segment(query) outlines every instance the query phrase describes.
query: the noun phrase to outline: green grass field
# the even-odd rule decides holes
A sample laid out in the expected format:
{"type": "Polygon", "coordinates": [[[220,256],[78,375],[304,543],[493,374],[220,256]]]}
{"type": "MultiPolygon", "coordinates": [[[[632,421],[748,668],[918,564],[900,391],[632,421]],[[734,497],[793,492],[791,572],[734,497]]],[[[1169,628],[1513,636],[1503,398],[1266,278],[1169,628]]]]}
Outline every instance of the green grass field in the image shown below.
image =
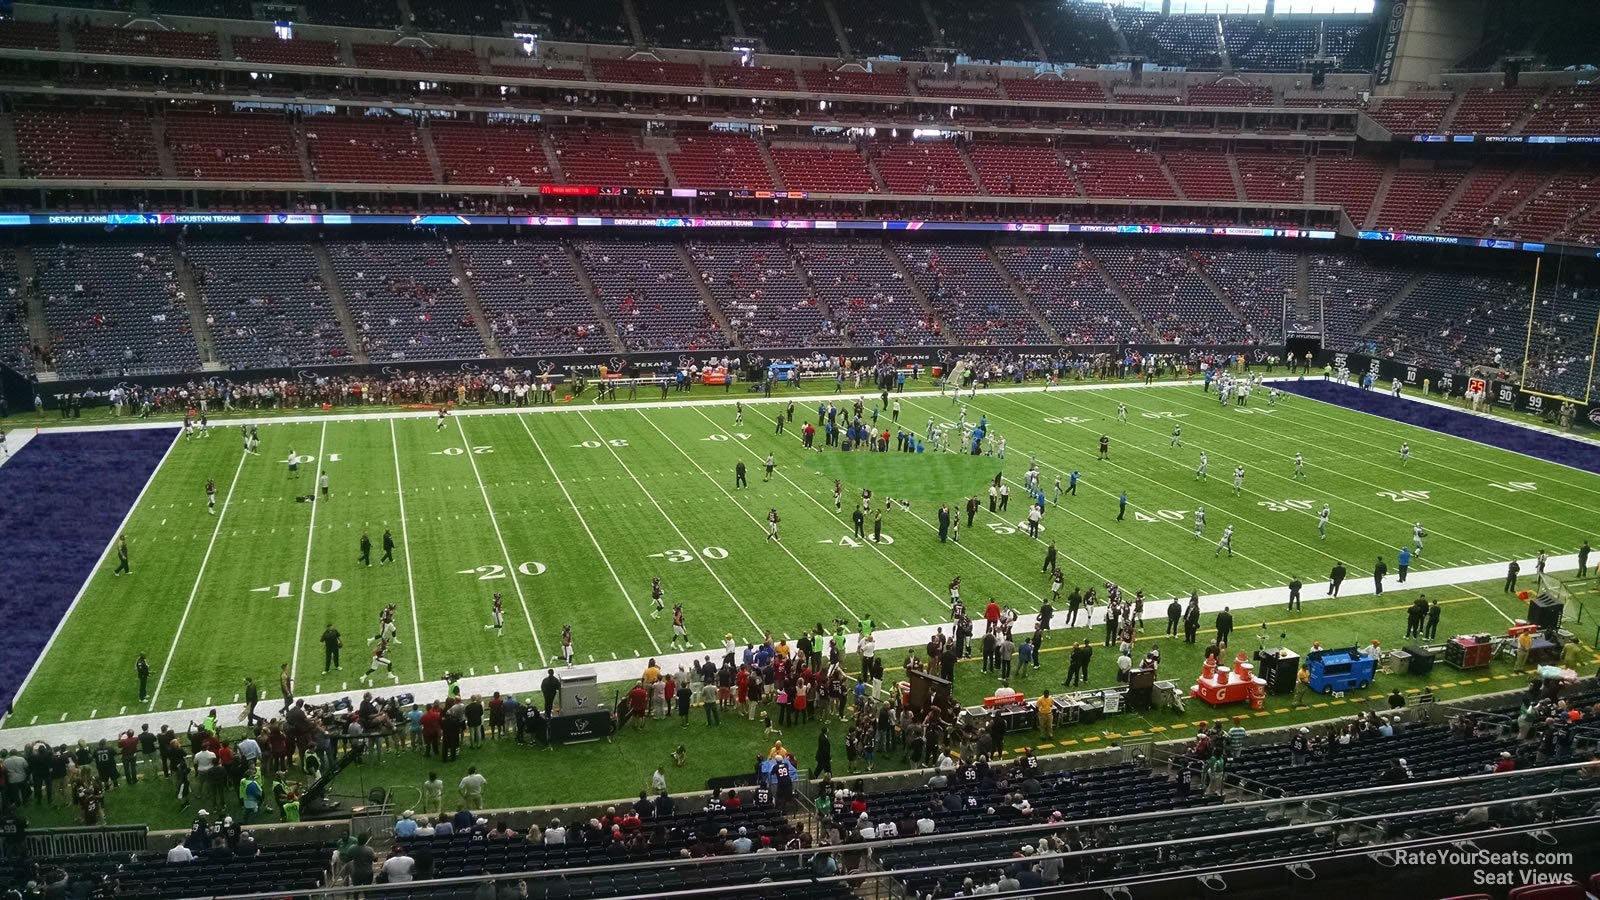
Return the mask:
{"type": "MultiPolygon", "coordinates": [[[[1079,491],[1046,511],[1043,535],[1059,542],[1069,585],[1110,580],[1151,595],[1154,618],[1173,592],[1215,593],[1279,585],[1300,574],[1314,599],[1329,568],[1340,559],[1352,570],[1348,590],[1367,590],[1373,560],[1393,557],[1419,520],[1429,535],[1413,572],[1572,549],[1585,537],[1600,480],[1566,468],[1297,398],[1272,407],[1223,408],[1197,387],[988,394],[969,403],[969,420],[986,414],[993,432],[1007,439],[1007,459],[941,454],[805,452],[798,426],[816,411],[797,404],[795,426],[775,436],[771,405],[748,404],[742,426],[729,406],[606,409],[582,403],[555,413],[453,417],[442,431],[427,417],[264,425],[260,456],[244,456],[233,428],[177,446],[126,527],[135,566],[132,578],[99,571],[16,705],[12,726],[231,703],[248,675],[274,696],[280,663],[290,663],[301,695],[353,689],[381,606],[398,603],[401,642],[392,655],[400,682],[431,681],[448,669],[484,675],[541,667],[559,655],[561,626],[572,624],[578,663],[646,657],[669,649],[670,618],[650,619],[649,579],[661,576],[670,602],[683,602],[696,649],[732,632],[740,642],[870,615],[884,628],[942,622],[948,615],[946,584],[961,574],[967,602],[992,596],[1030,613],[1048,588],[1039,568],[1043,547],[1017,531],[1026,507],[1020,478],[1035,453],[1048,486],[1058,472],[1082,471],[1079,491]],[[1003,470],[1014,494],[1008,515],[981,514],[956,545],[937,543],[936,507],[982,491],[1003,470]],[[885,544],[851,541],[848,515],[862,487],[912,503],[884,514],[885,544]],[[394,564],[364,568],[356,562],[358,534],[388,528],[399,543],[394,564]],[[343,671],[324,675],[320,633],[331,622],[347,636],[343,671]],[[139,705],[131,660],[148,653],[158,688],[149,707],[139,705]],[[506,633],[485,630],[493,591],[506,595],[506,633]],[[313,490],[319,462],[332,481],[329,503],[294,502],[313,490]],[[781,545],[765,541],[765,513],[775,506],[783,518],[781,545]],[[751,487],[735,491],[732,467],[741,459],[750,466],[751,487]],[[1316,512],[1327,501],[1333,513],[1326,540],[1317,539],[1316,512]],[[1234,525],[1234,557],[1215,554],[1216,537],[1234,525]],[[218,481],[218,515],[207,515],[205,479],[218,481]],[[769,451],[778,457],[776,477],[763,484],[759,463],[769,451]],[[832,479],[845,483],[845,515],[833,511],[832,479]],[[1207,508],[1206,537],[1192,536],[1193,509],[1207,508]],[[1112,436],[1110,461],[1094,458],[1100,432],[1112,436]],[[1246,466],[1245,490],[1232,497],[1233,465],[1246,466]],[[1210,480],[1194,475],[1201,449],[1210,457],[1210,480]],[[1293,479],[1292,455],[1304,452],[1307,476],[1293,479]],[[1169,447],[1172,423],[1184,424],[1183,448],[1169,447]],[[294,478],[283,463],[292,451],[305,459],[294,478]],[[1128,516],[1117,522],[1117,494],[1129,495],[1128,516]],[[1412,458],[1401,465],[1401,441],[1410,441],[1412,458]]],[[[920,433],[929,417],[951,421],[959,408],[935,394],[902,395],[902,420],[920,433]]]]}

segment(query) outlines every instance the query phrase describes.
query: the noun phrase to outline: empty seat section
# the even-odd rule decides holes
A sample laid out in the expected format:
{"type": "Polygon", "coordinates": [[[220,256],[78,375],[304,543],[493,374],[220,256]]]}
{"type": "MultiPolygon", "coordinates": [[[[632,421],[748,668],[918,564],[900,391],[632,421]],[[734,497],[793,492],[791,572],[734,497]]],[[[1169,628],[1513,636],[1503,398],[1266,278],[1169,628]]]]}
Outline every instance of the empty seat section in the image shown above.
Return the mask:
{"type": "Polygon", "coordinates": [[[1600,135],[1600,87],[1592,84],[1557,87],[1551,92],[1520,130],[1525,134],[1600,135]]]}
{"type": "Polygon", "coordinates": [[[1444,130],[1444,117],[1454,100],[1451,96],[1404,96],[1384,98],[1369,114],[1375,121],[1397,134],[1439,133],[1444,130]]]}
{"type": "Polygon", "coordinates": [[[423,147],[420,133],[410,119],[369,117],[355,118],[317,116],[305,120],[304,128],[314,179],[325,182],[381,182],[405,184],[427,184],[436,181],[423,147]]]}
{"type": "Polygon", "coordinates": [[[836,57],[842,52],[831,18],[821,0],[739,0],[738,7],[743,28],[751,37],[761,37],[773,53],[836,57]]]}
{"type": "Polygon", "coordinates": [[[366,44],[351,44],[352,54],[357,67],[408,72],[430,72],[460,74],[481,74],[480,60],[470,51],[445,48],[424,48],[413,46],[366,44]]]}
{"type": "Polygon", "coordinates": [[[729,19],[725,0],[675,0],[671,3],[641,3],[635,5],[636,14],[646,43],[652,47],[711,50],[723,50],[722,38],[735,32],[729,19]]]}
{"type": "Polygon", "coordinates": [[[994,344],[1009,345],[1047,343],[1048,337],[981,248],[969,245],[900,244],[896,248],[956,343],[964,345],[994,344]]]}
{"type": "Polygon", "coordinates": [[[1106,4],[1081,0],[1067,0],[1067,2],[1027,5],[1026,11],[1043,46],[1048,62],[1090,64],[1110,61],[1113,56],[1123,52],[1111,21],[1111,13],[1106,4]]]}
{"type": "MultiPolygon", "coordinates": [[[[1530,292],[1528,283],[1494,275],[1453,272],[1430,272],[1423,274],[1408,296],[1371,328],[1366,337],[1380,352],[1402,361],[1458,371],[1468,366],[1492,361],[1495,349],[1507,343],[1505,336],[1525,327],[1530,292]]],[[[1507,348],[1506,356],[1521,352],[1520,341],[1514,350],[1507,348]]]]}
{"type": "Polygon", "coordinates": [[[1276,98],[1272,88],[1261,85],[1237,84],[1191,85],[1187,91],[1187,104],[1199,106],[1251,107],[1276,105],[1276,98]]]}
{"type": "Polygon", "coordinates": [[[1266,343],[1277,343],[1282,341],[1286,302],[1292,302],[1297,292],[1298,255],[1272,250],[1238,249],[1194,251],[1191,256],[1223,292],[1224,296],[1237,307],[1260,340],[1266,343]]]}
{"type": "Polygon", "coordinates": [[[1577,229],[1579,219],[1600,201],[1600,171],[1588,166],[1573,166],[1558,171],[1550,181],[1535,191],[1524,207],[1510,214],[1503,226],[1510,235],[1531,240],[1563,239],[1577,229]]]}
{"type": "Polygon", "coordinates": [[[1464,174],[1461,170],[1438,170],[1414,171],[1400,170],[1393,175],[1373,225],[1381,229],[1412,231],[1423,230],[1462,181],[1464,174]]]}
{"type": "Polygon", "coordinates": [[[1063,156],[1074,165],[1074,169],[1088,196],[1130,199],[1177,199],[1177,195],[1162,171],[1158,161],[1152,153],[1124,146],[1095,145],[1093,146],[1063,148],[1063,156]]]}
{"type": "Polygon", "coordinates": [[[848,146],[773,146],[769,150],[788,190],[851,193],[871,193],[877,190],[863,157],[855,148],[848,146]]]}
{"type": "Polygon", "coordinates": [[[681,186],[693,188],[771,190],[775,187],[766,163],[756,142],[744,135],[709,132],[679,135],[676,141],[677,151],[669,155],[668,161],[681,186]]]}
{"type": "Polygon", "coordinates": [[[0,250],[0,363],[8,366],[25,376],[29,375],[34,371],[35,361],[32,349],[33,342],[27,329],[28,313],[17,267],[15,254],[9,250],[0,250]]]}
{"type": "Polygon", "coordinates": [[[1053,147],[1046,144],[1022,144],[979,142],[971,145],[970,154],[986,192],[997,195],[1066,197],[1082,196],[1069,170],[1053,147]]]}
{"type": "Polygon", "coordinates": [[[85,53],[188,59],[216,59],[219,53],[216,35],[210,32],[192,32],[134,28],[83,27],[75,30],[73,36],[77,51],[85,53]]]}
{"type": "Polygon", "coordinates": [[[1129,313],[1078,246],[1028,244],[996,246],[997,256],[1033,305],[1041,311],[1046,320],[1065,342],[1109,344],[1129,340],[1148,340],[1150,335],[1139,321],[1129,313]]]}
{"type": "Polygon", "coordinates": [[[293,132],[288,120],[275,114],[172,112],[165,119],[165,135],[177,173],[184,178],[273,182],[302,182],[304,178],[293,132]]]}
{"type": "Polygon", "coordinates": [[[1365,222],[1382,178],[1382,169],[1379,163],[1366,158],[1318,157],[1315,161],[1315,198],[1318,203],[1335,204],[1345,207],[1351,221],[1359,227],[1365,222]]]}
{"type": "Polygon", "coordinates": [[[1013,100],[1022,101],[1100,103],[1106,102],[1106,93],[1099,82],[1067,80],[1041,77],[1034,79],[1002,79],[1001,84],[1005,93],[1013,100]]]}
{"type": "Polygon", "coordinates": [[[11,19],[0,22],[0,47],[15,49],[54,50],[59,48],[59,27],[53,22],[25,22],[11,19]]]}
{"type": "Polygon", "coordinates": [[[185,251],[201,295],[219,360],[231,368],[286,367],[350,361],[348,348],[312,250],[303,243],[238,240],[218,241],[191,242],[185,251]]]}
{"type": "Polygon", "coordinates": [[[1543,91],[1542,88],[1521,87],[1513,88],[1475,88],[1468,91],[1448,125],[1448,130],[1454,133],[1506,134],[1512,132],[1512,127],[1531,107],[1543,91]]]}
{"type": "Polygon", "coordinates": [[[1240,153],[1235,158],[1246,200],[1279,203],[1304,203],[1306,157],[1297,153],[1240,153]]]}
{"type": "Polygon", "coordinates": [[[905,74],[849,71],[837,71],[829,72],[809,70],[804,73],[805,82],[813,92],[828,94],[851,94],[902,97],[909,95],[909,86],[905,74]]]}
{"type": "Polygon", "coordinates": [[[1191,267],[1183,251],[1147,248],[1119,248],[1096,250],[1097,256],[1163,341],[1193,344],[1234,344],[1248,342],[1250,338],[1243,324],[1222,303],[1191,267]]]}
{"type": "Polygon", "coordinates": [[[173,251],[169,245],[142,242],[76,246],[63,243],[33,248],[32,252],[59,375],[70,376],[166,373],[196,370],[201,360],[192,334],[188,307],[176,278],[173,251]]]}
{"type": "Polygon", "coordinates": [[[800,277],[786,247],[777,241],[695,241],[688,245],[691,256],[730,325],[738,333],[741,344],[748,348],[819,346],[839,346],[841,329],[823,315],[815,296],[800,277]]]}
{"type": "Polygon", "coordinates": [[[435,120],[430,125],[430,132],[446,184],[497,184],[531,186],[553,180],[541,133],[535,126],[513,122],[476,123],[461,121],[435,120]]]}
{"type": "Polygon", "coordinates": [[[592,299],[582,288],[565,247],[550,239],[461,239],[454,244],[502,352],[512,356],[558,353],[608,352],[614,348],[601,323],[592,299]]]}
{"type": "Polygon", "coordinates": [[[231,39],[232,50],[236,58],[243,61],[287,65],[338,66],[343,64],[336,42],[299,38],[285,40],[274,37],[261,37],[238,35],[231,39]]]}
{"type": "Polygon", "coordinates": [[[1307,294],[1309,309],[1320,311],[1325,326],[1324,341],[1328,347],[1357,347],[1355,332],[1365,322],[1404,285],[1413,272],[1402,268],[1370,263],[1357,257],[1327,254],[1314,254],[1308,260],[1307,294]]]}
{"type": "Polygon", "coordinates": [[[939,141],[910,143],[878,143],[873,145],[872,152],[877,169],[891,193],[908,194],[940,194],[971,195],[979,192],[970,175],[958,148],[952,143],[939,141]]]}
{"type": "Polygon", "coordinates": [[[416,25],[424,31],[465,34],[503,36],[506,30],[505,23],[521,21],[523,17],[518,3],[513,0],[450,0],[442,3],[418,3],[412,10],[416,25]]]}
{"type": "Polygon", "coordinates": [[[937,325],[909,291],[881,244],[807,241],[796,246],[796,255],[816,290],[836,319],[846,326],[851,342],[859,346],[906,346],[943,343],[937,325]]]}
{"type": "Polygon", "coordinates": [[[790,68],[759,66],[713,65],[708,67],[709,82],[712,86],[728,88],[746,88],[763,91],[803,91],[797,71],[790,68]]]}
{"type": "Polygon", "coordinates": [[[909,50],[933,45],[937,41],[920,0],[875,0],[870,3],[851,4],[847,10],[841,10],[841,23],[851,49],[860,57],[887,55],[902,56],[909,50]]]}
{"type": "Polygon", "coordinates": [[[101,109],[72,109],[56,107],[21,107],[13,113],[22,172],[25,176],[98,179],[125,178],[155,178],[161,175],[153,136],[146,115],[141,111],[101,109]]]}
{"type": "Polygon", "coordinates": [[[329,241],[327,245],[334,270],[370,362],[481,357],[486,352],[482,338],[458,285],[446,246],[436,239],[397,239],[381,241],[329,241]]]}
{"type": "Polygon", "coordinates": [[[640,241],[581,242],[578,247],[582,264],[599,294],[624,348],[631,351],[652,350],[693,350],[716,349],[726,346],[726,340],[703,303],[699,290],[672,244],[640,241]]]}
{"type": "Polygon", "coordinates": [[[666,179],[656,154],[639,149],[634,132],[597,129],[556,129],[551,134],[564,175],[569,183],[611,186],[666,187],[666,179]]]}
{"type": "Polygon", "coordinates": [[[1212,200],[1235,201],[1240,199],[1234,185],[1228,156],[1220,152],[1186,151],[1165,154],[1164,159],[1185,196],[1192,200],[1212,200]]]}
{"type": "Polygon", "coordinates": [[[691,87],[705,87],[705,73],[700,65],[688,63],[673,63],[648,60],[606,59],[594,59],[592,64],[595,80],[604,83],[627,84],[676,85],[691,87]]]}
{"type": "Polygon", "coordinates": [[[1009,4],[987,5],[970,4],[964,0],[932,0],[930,5],[941,31],[937,38],[939,46],[959,47],[976,59],[998,62],[1003,60],[1030,61],[1039,57],[1017,7],[1009,4]]]}
{"type": "Polygon", "coordinates": [[[1487,162],[1474,167],[1462,194],[1444,215],[1439,230],[1447,234],[1471,235],[1500,233],[1497,218],[1504,220],[1512,210],[1531,196],[1549,177],[1548,171],[1535,168],[1523,168],[1509,162],[1487,162]]]}

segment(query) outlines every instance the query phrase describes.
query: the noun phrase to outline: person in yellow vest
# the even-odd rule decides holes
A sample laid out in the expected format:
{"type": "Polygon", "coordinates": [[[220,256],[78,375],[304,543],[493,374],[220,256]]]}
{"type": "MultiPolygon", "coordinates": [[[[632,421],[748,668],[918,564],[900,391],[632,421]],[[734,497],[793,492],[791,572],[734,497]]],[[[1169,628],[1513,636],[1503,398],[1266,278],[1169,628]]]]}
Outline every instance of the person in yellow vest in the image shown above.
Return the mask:
{"type": "Polygon", "coordinates": [[[1521,633],[1517,638],[1516,669],[1520,672],[1526,668],[1533,641],[1533,632],[1529,630],[1521,633]]]}
{"type": "Polygon", "coordinates": [[[1053,738],[1053,697],[1046,692],[1041,694],[1036,703],[1039,725],[1046,738],[1053,738]]]}
{"type": "Polygon", "coordinates": [[[1308,665],[1302,665],[1297,674],[1297,678],[1294,693],[1293,706],[1302,706],[1304,694],[1310,689],[1310,671],[1308,665]]]}

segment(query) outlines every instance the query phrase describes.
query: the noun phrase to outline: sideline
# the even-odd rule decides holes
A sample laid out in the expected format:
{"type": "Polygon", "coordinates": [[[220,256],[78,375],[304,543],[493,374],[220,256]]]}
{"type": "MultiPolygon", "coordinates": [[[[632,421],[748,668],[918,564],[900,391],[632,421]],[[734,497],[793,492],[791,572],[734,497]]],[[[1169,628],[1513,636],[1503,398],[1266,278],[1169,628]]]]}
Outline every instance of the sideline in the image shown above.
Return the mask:
{"type": "MultiPolygon", "coordinates": [[[[197,712],[194,708],[9,728],[0,732],[12,744],[42,740],[55,744],[101,739],[147,723],[157,730],[163,723],[181,732],[197,712]]],[[[1469,583],[1503,579],[1508,561],[1411,572],[1403,590],[1437,589],[1469,583]]],[[[496,690],[521,696],[537,695],[545,666],[538,666],[519,672],[460,678],[462,694],[491,694],[496,690]]],[[[1201,599],[1202,613],[1213,614],[1226,607],[1237,614],[1243,610],[1284,608],[1287,600],[1286,588],[1280,586],[1212,595],[1201,599]]],[[[930,625],[876,630],[873,635],[878,652],[921,646],[948,621],[930,625]]],[[[645,657],[593,663],[580,668],[594,672],[602,687],[637,679],[647,663],[645,657]]],[[[443,695],[446,687],[441,680],[388,686],[377,693],[411,693],[420,699],[443,695]]],[[[664,671],[673,671],[711,655],[716,651],[690,651],[653,656],[664,671]]],[[[217,705],[218,720],[230,727],[243,720],[243,704],[217,705]]],[[[322,704],[361,693],[366,688],[304,696],[307,704],[322,704]]],[[[1316,609],[1326,582],[1308,579],[1302,594],[1316,609]]],[[[1549,557],[1549,571],[1576,569],[1577,554],[1549,557]]],[[[1036,616],[1028,613],[1018,617],[1018,629],[1031,633],[1036,616]]],[[[1525,572],[1533,572],[1534,559],[1519,560],[1525,572]]],[[[1346,598],[1371,597],[1371,592],[1341,594],[1346,598]]],[[[1391,579],[1387,593],[1396,593],[1402,588],[1391,579]]],[[[1055,635],[1071,634],[1072,629],[1052,628],[1055,635]]],[[[1306,620],[1313,616],[1289,617],[1283,609],[1284,620],[1306,620]]],[[[1346,585],[1367,580],[1358,575],[1346,580],[1346,585]]],[[[852,634],[846,650],[852,653],[856,639],[852,634]]],[[[1248,627],[1250,620],[1240,619],[1241,627],[1248,627]]],[[[1155,596],[1151,602],[1159,603],[1165,597],[1155,596]]],[[[1145,640],[1160,640],[1146,635],[1145,640]]]]}

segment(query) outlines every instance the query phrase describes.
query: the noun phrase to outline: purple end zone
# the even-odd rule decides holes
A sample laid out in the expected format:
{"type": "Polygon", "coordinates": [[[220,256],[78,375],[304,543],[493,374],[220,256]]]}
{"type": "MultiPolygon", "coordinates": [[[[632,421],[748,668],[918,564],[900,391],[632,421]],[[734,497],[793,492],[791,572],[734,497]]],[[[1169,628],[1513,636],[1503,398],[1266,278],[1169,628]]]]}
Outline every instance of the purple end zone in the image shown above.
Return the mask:
{"type": "Polygon", "coordinates": [[[174,439],[173,430],[163,429],[111,430],[37,435],[0,469],[0,530],[4,543],[0,593],[0,707],[8,711],[16,693],[90,573],[85,569],[99,558],[174,439]]]}
{"type": "Polygon", "coordinates": [[[1378,389],[1368,390],[1315,378],[1304,380],[1287,380],[1273,382],[1279,388],[1299,395],[1541,459],[1600,474],[1600,446],[1556,436],[1495,419],[1425,403],[1390,396],[1387,392],[1378,389]]]}

